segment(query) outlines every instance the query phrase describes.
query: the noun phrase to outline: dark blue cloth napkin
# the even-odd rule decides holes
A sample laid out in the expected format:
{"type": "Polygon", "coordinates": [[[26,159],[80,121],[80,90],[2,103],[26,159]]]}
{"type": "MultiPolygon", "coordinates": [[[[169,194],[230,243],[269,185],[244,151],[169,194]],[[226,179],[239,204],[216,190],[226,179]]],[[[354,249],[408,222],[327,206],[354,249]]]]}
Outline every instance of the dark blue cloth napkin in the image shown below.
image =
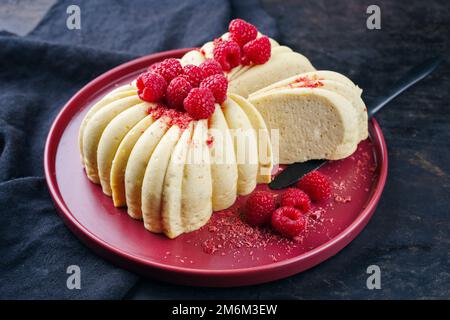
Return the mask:
{"type": "Polygon", "coordinates": [[[240,17],[253,23],[264,33],[275,37],[276,28],[273,20],[262,9],[258,1],[189,0],[155,1],[82,1],[68,0],[56,2],[38,26],[28,36],[22,37],[0,31],[0,275],[0,299],[63,299],[122,298],[137,281],[138,276],[114,266],[97,256],[76,239],[57,215],[46,187],[43,166],[44,143],[51,123],[66,101],[84,85],[97,76],[117,65],[138,56],[175,48],[197,46],[224,33],[231,18],[240,17]],[[66,25],[67,7],[74,4],[81,8],[81,30],[69,30],[66,25]],[[67,268],[72,265],[79,265],[81,273],[81,290],[68,290],[66,283],[68,277],[67,268]]]}

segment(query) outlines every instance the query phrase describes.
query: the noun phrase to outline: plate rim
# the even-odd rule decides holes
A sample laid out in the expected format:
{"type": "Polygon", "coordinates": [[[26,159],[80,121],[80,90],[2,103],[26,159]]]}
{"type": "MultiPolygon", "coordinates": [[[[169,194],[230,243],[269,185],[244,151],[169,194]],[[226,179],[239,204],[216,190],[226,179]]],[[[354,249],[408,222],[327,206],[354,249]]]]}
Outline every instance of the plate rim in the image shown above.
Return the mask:
{"type": "MultiPolygon", "coordinates": [[[[379,166],[378,180],[373,192],[366,206],[352,222],[336,236],[317,247],[300,255],[280,261],[264,265],[252,267],[215,270],[210,270],[170,265],[155,261],[151,261],[127,252],[108,243],[101,239],[80,223],[65,204],[64,200],[59,190],[56,175],[56,155],[61,137],[73,117],[80,108],[74,105],[79,100],[89,96],[98,91],[95,87],[107,85],[113,79],[117,80],[131,72],[127,69],[148,66],[151,62],[170,57],[177,57],[194,48],[184,48],[155,53],[135,59],[119,65],[104,73],[89,82],[73,95],[60,111],[54,120],[47,136],[44,153],[44,168],[47,185],[57,211],[71,231],[92,249],[128,269],[137,269],[127,265],[131,261],[139,269],[143,267],[189,276],[220,276],[224,277],[243,276],[269,272],[282,268],[294,266],[317,256],[321,260],[307,267],[283,276],[276,276],[266,281],[249,281],[253,284],[276,280],[308,269],[330,258],[350,243],[362,230],[369,221],[375,210],[380,198],[386,182],[388,169],[388,159],[387,146],[381,129],[375,118],[371,119],[373,131],[372,136],[377,143],[376,150],[376,155],[379,166]],[[330,254],[325,254],[328,248],[337,249],[330,254]],[[114,259],[115,255],[126,261],[118,261],[114,259]]],[[[176,283],[184,282],[173,279],[176,283]]]]}

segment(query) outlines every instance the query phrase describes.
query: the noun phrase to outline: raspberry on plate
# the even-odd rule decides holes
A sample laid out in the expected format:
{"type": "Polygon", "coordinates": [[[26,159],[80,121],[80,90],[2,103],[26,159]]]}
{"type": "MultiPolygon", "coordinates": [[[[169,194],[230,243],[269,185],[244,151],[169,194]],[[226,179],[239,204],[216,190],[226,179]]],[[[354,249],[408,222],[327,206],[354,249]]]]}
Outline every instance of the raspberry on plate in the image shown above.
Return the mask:
{"type": "Polygon", "coordinates": [[[207,59],[199,65],[200,69],[203,71],[205,78],[210,76],[212,75],[219,74],[223,75],[223,71],[221,66],[216,60],[212,59],[207,59]]]}
{"type": "Polygon", "coordinates": [[[167,87],[167,83],[163,77],[157,74],[149,72],[145,72],[141,74],[137,77],[136,85],[138,90],[138,94],[141,99],[148,102],[156,102],[160,100],[164,95],[167,87]]]}
{"type": "Polygon", "coordinates": [[[253,25],[241,19],[233,19],[229,24],[230,39],[238,43],[241,47],[250,41],[256,39],[258,33],[257,28],[253,25]]]}
{"type": "Polygon", "coordinates": [[[157,63],[156,63],[152,65],[148,68],[148,71],[161,75],[166,81],[168,83],[174,78],[182,74],[183,70],[183,69],[178,59],[173,58],[169,58],[157,63]]]}
{"type": "Polygon", "coordinates": [[[229,71],[240,64],[241,56],[241,49],[236,41],[229,40],[227,41],[219,41],[215,42],[215,46],[213,51],[214,59],[218,61],[224,71],[229,71]]]}
{"type": "Polygon", "coordinates": [[[263,37],[253,40],[244,45],[243,52],[244,58],[242,59],[243,63],[248,64],[263,64],[267,62],[270,58],[271,54],[271,45],[268,37],[264,36],[263,37]]]}
{"type": "Polygon", "coordinates": [[[303,213],[307,213],[310,210],[311,206],[311,201],[309,197],[306,193],[301,190],[294,188],[288,188],[281,194],[280,199],[280,206],[283,206],[294,207],[298,209],[303,213]]]}
{"type": "Polygon", "coordinates": [[[274,229],[283,235],[287,237],[293,238],[299,235],[306,227],[307,221],[300,210],[292,207],[279,207],[273,214],[271,220],[271,224],[274,229]]]}
{"type": "Polygon", "coordinates": [[[204,78],[205,76],[202,69],[200,67],[190,64],[183,66],[183,71],[184,75],[183,76],[190,82],[193,87],[198,87],[200,83],[204,78]]]}
{"type": "Polygon", "coordinates": [[[210,89],[206,88],[193,88],[184,100],[183,104],[185,109],[191,117],[197,120],[202,119],[206,119],[210,117],[214,111],[215,107],[215,99],[213,94],[210,89]]]}
{"type": "Polygon", "coordinates": [[[272,214],[276,208],[276,196],[270,192],[264,191],[258,191],[253,193],[249,196],[245,205],[245,210],[244,212],[246,221],[252,225],[262,225],[270,222],[272,214]]]}
{"type": "Polygon", "coordinates": [[[183,110],[183,102],[191,90],[192,86],[188,80],[181,76],[178,76],[171,81],[167,88],[166,95],[166,101],[169,107],[174,109],[183,110]]]}
{"type": "Polygon", "coordinates": [[[318,171],[314,171],[307,174],[297,183],[297,187],[307,193],[312,200],[317,202],[326,200],[331,197],[331,184],[328,177],[318,171]]]}
{"type": "Polygon", "coordinates": [[[215,98],[216,103],[222,104],[226,99],[227,95],[228,82],[224,75],[216,74],[206,78],[200,83],[200,87],[203,88],[207,88],[211,90],[215,98]]]}

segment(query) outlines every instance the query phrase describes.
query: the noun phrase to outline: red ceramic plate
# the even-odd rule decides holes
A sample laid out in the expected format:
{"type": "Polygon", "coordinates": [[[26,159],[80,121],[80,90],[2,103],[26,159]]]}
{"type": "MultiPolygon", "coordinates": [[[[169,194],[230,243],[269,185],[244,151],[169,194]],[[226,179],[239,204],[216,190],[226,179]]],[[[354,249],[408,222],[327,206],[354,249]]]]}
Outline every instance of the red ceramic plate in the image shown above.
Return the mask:
{"type": "Polygon", "coordinates": [[[333,198],[328,202],[314,207],[313,214],[309,216],[309,226],[306,235],[297,241],[287,241],[268,231],[247,227],[233,214],[244,199],[239,199],[231,211],[214,214],[211,222],[198,231],[183,235],[173,240],[146,231],[141,223],[128,217],[125,210],[114,208],[111,199],[103,194],[100,187],[88,181],[80,163],[77,139],[79,126],[89,107],[104,94],[116,86],[131,81],[139,73],[154,62],[170,57],[181,57],[189,49],[182,49],[155,54],[137,59],[117,67],[95,79],[79,91],[64,107],[52,125],[45,149],[45,171],[49,189],[60,215],[71,230],[85,243],[100,255],[120,266],[145,275],[175,283],[206,286],[237,286],[261,283],[287,277],[313,267],[334,255],[352,241],[368,222],[374,212],[381,195],[387,175],[387,150],[381,130],[376,121],[372,119],[369,126],[370,138],[360,143],[357,151],[349,158],[327,164],[321,170],[330,176],[334,186],[333,198]]]}

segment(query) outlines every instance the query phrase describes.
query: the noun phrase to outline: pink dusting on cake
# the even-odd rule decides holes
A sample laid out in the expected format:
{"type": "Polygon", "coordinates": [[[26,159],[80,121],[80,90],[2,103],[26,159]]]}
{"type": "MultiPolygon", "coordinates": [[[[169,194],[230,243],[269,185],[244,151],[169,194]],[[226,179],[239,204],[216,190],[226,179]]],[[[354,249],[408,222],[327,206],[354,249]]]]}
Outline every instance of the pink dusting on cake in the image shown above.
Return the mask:
{"type": "Polygon", "coordinates": [[[158,104],[156,107],[152,107],[148,109],[148,114],[152,115],[153,119],[157,120],[163,117],[167,119],[169,127],[170,126],[176,125],[182,129],[186,129],[191,121],[193,121],[191,116],[185,112],[181,112],[174,109],[170,109],[166,107],[166,106],[162,104],[158,104]]]}
{"type": "Polygon", "coordinates": [[[323,86],[323,82],[319,81],[320,80],[316,77],[309,78],[307,77],[298,77],[294,82],[296,87],[315,88],[323,86]]]}

